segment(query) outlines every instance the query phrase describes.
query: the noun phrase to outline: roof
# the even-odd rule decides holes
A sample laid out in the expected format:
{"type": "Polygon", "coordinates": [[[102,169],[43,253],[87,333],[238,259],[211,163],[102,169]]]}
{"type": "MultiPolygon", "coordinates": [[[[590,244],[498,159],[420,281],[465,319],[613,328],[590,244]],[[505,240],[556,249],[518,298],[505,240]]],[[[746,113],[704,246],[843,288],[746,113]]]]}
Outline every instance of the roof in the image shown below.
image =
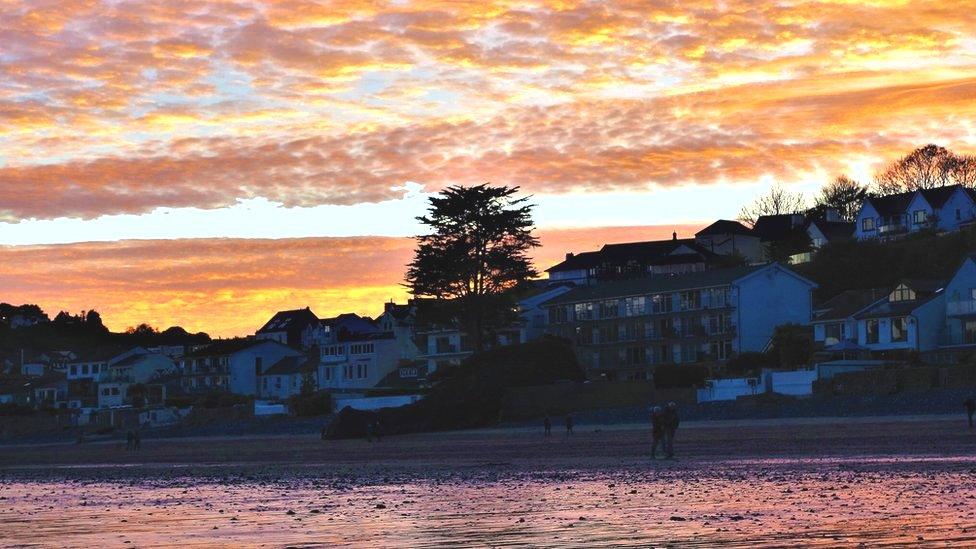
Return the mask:
{"type": "Polygon", "coordinates": [[[77,352],[77,358],[68,361],[69,364],[74,363],[100,362],[109,360],[133,349],[133,347],[119,346],[112,346],[108,347],[103,347],[77,352]]]}
{"type": "Polygon", "coordinates": [[[940,187],[919,190],[919,192],[932,207],[937,208],[941,208],[962,185],[954,184],[956,185],[948,185],[940,187]]]}
{"type": "Polygon", "coordinates": [[[277,312],[257,333],[276,332],[286,330],[301,329],[308,325],[317,323],[318,319],[315,314],[311,312],[309,307],[301,309],[282,311],[277,312]]]}
{"type": "Polygon", "coordinates": [[[564,261],[546,270],[548,272],[554,272],[591,269],[605,264],[622,265],[633,261],[649,265],[658,265],[678,263],[684,263],[697,260],[708,260],[718,257],[714,253],[698,244],[694,239],[673,239],[610,244],[606,244],[598,251],[585,252],[577,254],[568,254],[564,261]],[[673,253],[683,246],[690,249],[692,253],[678,254],[673,253]]]}
{"type": "Polygon", "coordinates": [[[943,281],[924,279],[904,279],[893,287],[904,284],[916,292],[916,299],[908,301],[890,302],[888,298],[889,294],[855,315],[855,319],[864,319],[903,315],[909,314],[922,305],[942,294],[944,285],[943,281]]]}
{"type": "Polygon", "coordinates": [[[867,199],[880,216],[891,216],[903,214],[916,193],[913,191],[884,196],[872,197],[867,199]]]}
{"type": "Polygon", "coordinates": [[[753,230],[747,227],[738,221],[728,220],[718,220],[696,233],[695,236],[720,235],[733,234],[754,235],[753,230]]]}
{"type": "Polygon", "coordinates": [[[814,318],[814,322],[846,319],[878,300],[887,293],[884,289],[876,288],[864,290],[847,290],[829,299],[816,307],[817,312],[814,318]]]}
{"type": "Polygon", "coordinates": [[[750,265],[685,274],[674,277],[655,277],[614,281],[591,286],[577,288],[548,301],[543,305],[547,306],[635,295],[726,285],[760,270],[770,267],[770,265],[750,265]]]}
{"type": "Polygon", "coordinates": [[[303,373],[316,370],[319,364],[317,360],[304,356],[289,356],[281,359],[275,363],[260,375],[290,375],[303,373]]]}
{"type": "Polygon", "coordinates": [[[546,270],[546,272],[553,272],[577,270],[584,270],[596,267],[600,265],[602,256],[600,251],[591,251],[574,254],[568,254],[564,261],[553,266],[546,270]]]}
{"type": "Polygon", "coordinates": [[[830,241],[848,239],[852,237],[854,233],[856,224],[852,222],[826,221],[822,220],[815,220],[810,223],[816,225],[820,232],[830,241]]]}
{"type": "Polygon", "coordinates": [[[753,234],[759,237],[762,241],[775,241],[783,239],[792,233],[802,228],[794,222],[794,216],[802,216],[802,214],[775,214],[773,215],[762,215],[758,217],[752,229],[753,234]]]}
{"type": "Polygon", "coordinates": [[[191,351],[184,355],[186,358],[199,357],[230,355],[254,346],[262,344],[279,344],[270,340],[246,338],[233,338],[235,339],[216,340],[209,344],[191,351]]]}

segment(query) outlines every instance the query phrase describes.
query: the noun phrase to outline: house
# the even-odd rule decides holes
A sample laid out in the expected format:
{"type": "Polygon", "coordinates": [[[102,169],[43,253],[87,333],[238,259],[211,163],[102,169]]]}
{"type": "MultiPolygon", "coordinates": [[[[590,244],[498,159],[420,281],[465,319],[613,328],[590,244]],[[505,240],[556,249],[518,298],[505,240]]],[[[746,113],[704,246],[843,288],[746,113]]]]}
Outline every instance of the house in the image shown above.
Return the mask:
{"type": "Polygon", "coordinates": [[[976,217],[976,192],[960,185],[950,185],[941,187],[912,191],[877,197],[870,197],[864,200],[856,221],[856,238],[860,240],[879,238],[884,239],[902,236],[924,230],[936,230],[946,232],[958,230],[963,226],[972,223],[976,217]]]}
{"type": "Polygon", "coordinates": [[[148,351],[141,347],[126,348],[122,347],[106,347],[78,353],[76,358],[68,360],[65,364],[65,369],[68,380],[87,379],[98,381],[102,373],[107,372],[110,365],[136,354],[144,354],[148,351]]]}
{"type": "Polygon", "coordinates": [[[965,259],[945,286],[946,312],[944,330],[940,344],[946,349],[964,350],[968,347],[976,345],[976,256],[972,255],[965,259]]]}
{"type": "Polygon", "coordinates": [[[941,333],[945,323],[945,301],[944,282],[936,280],[910,280],[906,279],[897,284],[887,295],[854,314],[857,325],[857,344],[877,354],[885,354],[895,351],[915,351],[922,352],[935,350],[939,345],[941,333]]]}
{"type": "Polygon", "coordinates": [[[879,299],[885,292],[880,289],[868,289],[866,290],[851,290],[845,291],[815,307],[812,324],[814,329],[814,340],[817,345],[827,350],[835,350],[840,351],[853,349],[857,342],[858,336],[857,322],[854,315],[879,299]]]}
{"type": "Polygon", "coordinates": [[[255,334],[256,339],[275,341],[282,344],[298,349],[306,349],[310,347],[311,343],[309,334],[307,330],[312,327],[318,326],[320,319],[307,307],[302,309],[279,311],[263,326],[255,334]]]}
{"type": "Polygon", "coordinates": [[[375,333],[336,342],[320,348],[320,359],[318,381],[319,389],[342,390],[360,390],[374,387],[399,366],[407,361],[401,360],[400,347],[391,333],[375,333]]]}
{"type": "Polygon", "coordinates": [[[266,399],[284,400],[301,393],[303,388],[307,384],[311,385],[310,389],[314,391],[318,389],[317,375],[320,362],[317,357],[293,356],[287,356],[282,358],[259,375],[258,397],[266,399]]]}
{"type": "Polygon", "coordinates": [[[183,391],[191,392],[224,391],[244,395],[258,395],[258,376],[285,356],[304,356],[301,352],[275,340],[256,339],[242,339],[220,340],[193,350],[185,355],[181,363],[183,391]]]}
{"type": "Polygon", "coordinates": [[[750,228],[737,221],[727,220],[718,220],[695,234],[695,242],[715,254],[727,256],[739,256],[751,263],[762,261],[763,253],[759,236],[750,228]]]}
{"type": "Polygon", "coordinates": [[[548,333],[571,342],[590,379],[650,379],[655,366],[663,364],[702,363],[720,365],[739,353],[767,348],[776,326],[790,323],[807,325],[811,319],[812,291],[817,285],[787,268],[774,263],[767,265],[747,266],[717,269],[680,276],[624,280],[577,288],[544,303],[549,313],[548,333]]]}
{"type": "Polygon", "coordinates": [[[59,372],[53,372],[38,378],[33,378],[28,382],[28,386],[31,391],[32,402],[35,406],[40,407],[63,409],[68,408],[68,381],[65,375],[59,372]]]}
{"type": "Polygon", "coordinates": [[[384,311],[377,319],[376,325],[380,332],[392,334],[393,338],[397,343],[400,359],[406,361],[414,361],[421,353],[414,334],[418,324],[418,316],[420,308],[430,305],[433,300],[415,299],[410,300],[405,304],[398,304],[391,302],[384,304],[384,311]]]}
{"type": "Polygon", "coordinates": [[[161,403],[165,400],[165,390],[161,384],[153,384],[152,382],[176,371],[176,364],[164,354],[147,352],[131,355],[109,366],[108,371],[102,374],[98,384],[98,407],[103,408],[133,404],[133,397],[138,397],[143,405],[161,403]],[[138,389],[138,394],[133,394],[134,389],[138,389]]]}
{"type": "Polygon", "coordinates": [[[548,321],[548,311],[542,307],[542,304],[573,289],[573,284],[559,284],[535,289],[517,301],[519,315],[517,340],[510,343],[523,343],[534,340],[545,334],[548,321]]]}
{"type": "Polygon", "coordinates": [[[695,239],[678,239],[676,232],[670,240],[609,244],[604,246],[599,251],[576,254],[568,253],[564,261],[546,270],[550,281],[586,285],[605,280],[663,275],[668,276],[693,272],[700,272],[720,261],[720,256],[697,243],[695,239]]]}
{"type": "Polygon", "coordinates": [[[848,222],[824,219],[814,219],[809,221],[806,228],[806,233],[810,240],[811,246],[814,250],[821,248],[828,243],[853,239],[855,227],[855,222],[848,222]]]}

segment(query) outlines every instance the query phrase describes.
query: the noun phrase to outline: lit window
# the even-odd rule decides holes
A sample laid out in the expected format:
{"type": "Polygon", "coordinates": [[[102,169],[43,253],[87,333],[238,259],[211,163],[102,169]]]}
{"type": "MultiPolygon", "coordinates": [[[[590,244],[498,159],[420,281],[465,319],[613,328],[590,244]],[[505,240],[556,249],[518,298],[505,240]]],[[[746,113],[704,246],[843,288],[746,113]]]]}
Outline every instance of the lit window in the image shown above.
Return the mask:
{"type": "Polygon", "coordinates": [[[873,231],[875,228],[875,222],[874,218],[869,217],[862,219],[862,231],[873,231]]]}
{"type": "Polygon", "coordinates": [[[894,302],[911,301],[916,299],[916,293],[912,289],[901,283],[889,296],[889,301],[894,302]]]}

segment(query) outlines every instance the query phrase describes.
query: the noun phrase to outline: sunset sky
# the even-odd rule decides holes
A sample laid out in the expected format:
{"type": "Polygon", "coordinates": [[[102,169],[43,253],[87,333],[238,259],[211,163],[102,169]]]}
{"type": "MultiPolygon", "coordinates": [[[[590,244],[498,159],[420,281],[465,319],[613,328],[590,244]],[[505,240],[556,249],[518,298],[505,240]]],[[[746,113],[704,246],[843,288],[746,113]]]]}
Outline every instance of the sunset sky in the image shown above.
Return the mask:
{"type": "Polygon", "coordinates": [[[764,3],[742,1],[362,1],[0,1],[0,301],[37,303],[50,313],[96,308],[117,331],[144,321],[163,328],[174,324],[223,336],[251,333],[278,309],[309,306],[321,316],[349,311],[375,315],[391,297],[403,301],[402,275],[427,197],[447,185],[488,182],[521,186],[537,203],[536,220],[545,246],[535,256],[543,269],[569,252],[597,248],[604,242],[687,236],[715,218],[734,218],[741,207],[774,183],[809,194],[842,172],[867,183],[878,167],[930,141],[962,153],[976,153],[976,2],[848,0],[764,3]]]}

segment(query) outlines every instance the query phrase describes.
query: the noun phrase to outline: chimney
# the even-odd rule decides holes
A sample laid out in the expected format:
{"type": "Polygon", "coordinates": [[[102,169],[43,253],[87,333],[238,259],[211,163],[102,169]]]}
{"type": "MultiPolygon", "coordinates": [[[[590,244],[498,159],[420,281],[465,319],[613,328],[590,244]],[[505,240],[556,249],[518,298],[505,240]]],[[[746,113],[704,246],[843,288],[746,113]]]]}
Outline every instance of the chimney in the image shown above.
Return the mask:
{"type": "Polygon", "coordinates": [[[565,259],[568,260],[573,258],[574,257],[574,253],[570,252],[565,254],[565,259]]]}
{"type": "Polygon", "coordinates": [[[677,239],[677,234],[675,230],[672,235],[672,238],[675,242],[677,239]]]}

